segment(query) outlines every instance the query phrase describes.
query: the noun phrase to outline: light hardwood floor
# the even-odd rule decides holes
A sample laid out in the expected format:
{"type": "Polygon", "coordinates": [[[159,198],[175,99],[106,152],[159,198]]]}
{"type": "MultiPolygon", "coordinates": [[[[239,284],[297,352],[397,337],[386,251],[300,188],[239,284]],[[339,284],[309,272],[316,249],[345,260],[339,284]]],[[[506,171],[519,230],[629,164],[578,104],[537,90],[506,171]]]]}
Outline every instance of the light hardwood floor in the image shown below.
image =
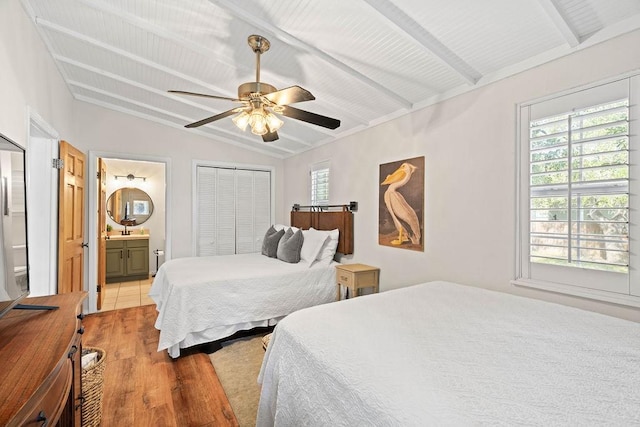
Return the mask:
{"type": "Polygon", "coordinates": [[[239,426],[207,354],[202,353],[184,354],[177,359],[171,359],[165,351],[157,352],[159,332],[153,327],[156,317],[155,305],[119,309],[92,314],[84,318],[83,347],[100,347],[106,351],[102,423],[102,427],[121,426],[239,426]]]}

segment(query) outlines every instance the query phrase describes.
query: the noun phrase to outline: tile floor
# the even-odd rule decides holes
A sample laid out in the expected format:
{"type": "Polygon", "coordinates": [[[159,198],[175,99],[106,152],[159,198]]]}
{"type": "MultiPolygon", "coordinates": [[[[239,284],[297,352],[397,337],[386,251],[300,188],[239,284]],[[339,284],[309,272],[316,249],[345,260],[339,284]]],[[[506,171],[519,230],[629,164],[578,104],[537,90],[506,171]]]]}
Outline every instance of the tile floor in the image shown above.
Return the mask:
{"type": "Polygon", "coordinates": [[[110,310],[154,304],[153,300],[147,296],[154,278],[148,277],[150,279],[108,284],[106,286],[106,292],[101,311],[106,311],[110,310]]]}

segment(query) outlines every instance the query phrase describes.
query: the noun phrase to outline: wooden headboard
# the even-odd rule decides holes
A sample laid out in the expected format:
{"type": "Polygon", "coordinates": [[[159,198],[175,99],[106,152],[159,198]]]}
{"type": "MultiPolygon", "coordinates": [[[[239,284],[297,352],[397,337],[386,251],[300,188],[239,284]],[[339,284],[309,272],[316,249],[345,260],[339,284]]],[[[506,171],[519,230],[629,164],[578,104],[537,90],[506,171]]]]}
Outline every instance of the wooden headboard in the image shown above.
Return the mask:
{"type": "Polygon", "coordinates": [[[339,229],[339,243],[336,252],[347,255],[353,253],[353,212],[349,210],[349,205],[344,205],[340,211],[328,211],[306,210],[308,211],[298,210],[303,207],[295,207],[291,212],[291,226],[303,229],[308,229],[312,227],[318,230],[330,230],[339,229]]]}

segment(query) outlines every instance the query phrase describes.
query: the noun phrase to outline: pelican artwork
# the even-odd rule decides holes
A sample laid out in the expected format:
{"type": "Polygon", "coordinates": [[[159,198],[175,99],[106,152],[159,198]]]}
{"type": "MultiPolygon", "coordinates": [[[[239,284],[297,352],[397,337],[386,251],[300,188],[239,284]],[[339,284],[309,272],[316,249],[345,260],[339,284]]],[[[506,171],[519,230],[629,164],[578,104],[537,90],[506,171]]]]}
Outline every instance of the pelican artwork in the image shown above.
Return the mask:
{"type": "Polygon", "coordinates": [[[420,245],[421,234],[419,221],[415,211],[398,191],[398,189],[408,183],[417,167],[409,163],[405,162],[382,182],[381,186],[385,185],[389,186],[384,195],[384,201],[389,212],[392,217],[395,227],[398,232],[398,238],[391,241],[391,244],[397,246],[409,241],[416,245],[420,245]],[[409,233],[405,227],[405,224],[410,229],[409,233]]]}

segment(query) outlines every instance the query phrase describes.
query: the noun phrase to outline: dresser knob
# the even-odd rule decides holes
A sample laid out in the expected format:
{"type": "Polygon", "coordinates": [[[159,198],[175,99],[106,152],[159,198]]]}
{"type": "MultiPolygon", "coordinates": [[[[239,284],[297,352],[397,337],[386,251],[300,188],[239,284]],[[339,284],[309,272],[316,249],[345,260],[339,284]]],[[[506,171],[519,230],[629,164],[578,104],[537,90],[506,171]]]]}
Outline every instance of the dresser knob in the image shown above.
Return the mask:
{"type": "Polygon", "coordinates": [[[75,406],[76,411],[77,410],[80,409],[83,405],[85,402],[85,397],[81,395],[76,399],[80,402],[75,406]]]}
{"type": "Polygon", "coordinates": [[[76,345],[73,345],[70,350],[68,354],[68,358],[73,358],[74,354],[77,352],[78,348],[76,345]]]}
{"type": "Polygon", "coordinates": [[[40,411],[36,420],[37,421],[39,422],[42,421],[41,427],[45,427],[48,426],[48,420],[44,411],[40,411]]]}

